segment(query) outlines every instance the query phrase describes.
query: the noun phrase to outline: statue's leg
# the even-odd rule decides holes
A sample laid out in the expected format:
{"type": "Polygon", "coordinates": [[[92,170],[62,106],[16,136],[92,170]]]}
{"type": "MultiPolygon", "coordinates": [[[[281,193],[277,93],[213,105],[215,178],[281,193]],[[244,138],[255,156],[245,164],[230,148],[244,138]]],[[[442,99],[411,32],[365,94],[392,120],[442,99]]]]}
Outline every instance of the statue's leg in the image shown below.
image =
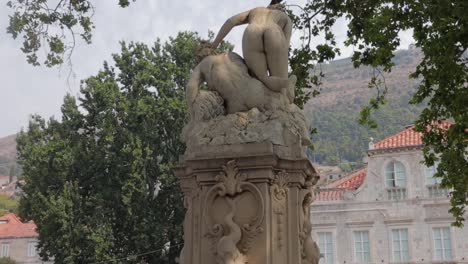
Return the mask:
{"type": "MultiPolygon", "coordinates": [[[[272,76],[279,77],[283,79],[288,78],[288,55],[289,43],[286,38],[283,30],[278,27],[271,27],[264,32],[265,51],[267,58],[267,63],[269,71],[272,76]]],[[[290,101],[292,104],[295,96],[294,94],[295,86],[297,80],[296,76],[292,75],[288,80],[286,85],[284,81],[281,87],[290,101]]]]}
{"type": "Polygon", "coordinates": [[[271,76],[283,78],[288,78],[288,44],[282,31],[279,27],[275,27],[273,26],[264,31],[264,47],[267,59],[268,70],[269,70],[271,76]]]}

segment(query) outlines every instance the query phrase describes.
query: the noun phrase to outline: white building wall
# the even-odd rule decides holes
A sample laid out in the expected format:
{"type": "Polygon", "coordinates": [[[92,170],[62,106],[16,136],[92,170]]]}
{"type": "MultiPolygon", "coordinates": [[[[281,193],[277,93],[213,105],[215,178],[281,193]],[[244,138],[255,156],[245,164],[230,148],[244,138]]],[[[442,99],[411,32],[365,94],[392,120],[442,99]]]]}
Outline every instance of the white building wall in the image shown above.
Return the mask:
{"type": "Polygon", "coordinates": [[[420,149],[413,149],[389,153],[378,153],[369,157],[368,162],[368,173],[363,183],[359,189],[345,196],[349,200],[335,201],[315,201],[311,209],[311,215],[314,239],[318,241],[318,232],[332,232],[333,236],[334,262],[343,264],[356,263],[353,235],[354,231],[364,230],[369,231],[370,239],[371,259],[370,263],[403,263],[394,261],[393,257],[392,234],[393,229],[403,228],[408,230],[408,236],[410,260],[404,263],[468,263],[468,227],[461,228],[451,227],[453,219],[448,212],[450,206],[449,199],[445,197],[437,198],[431,198],[426,185],[425,174],[425,166],[421,164],[422,156],[420,149]],[[388,201],[387,196],[387,188],[385,184],[385,166],[392,161],[398,161],[404,164],[406,173],[407,184],[407,198],[400,201],[388,201]],[[451,262],[435,260],[433,229],[439,227],[449,227],[453,257],[451,262]]]}

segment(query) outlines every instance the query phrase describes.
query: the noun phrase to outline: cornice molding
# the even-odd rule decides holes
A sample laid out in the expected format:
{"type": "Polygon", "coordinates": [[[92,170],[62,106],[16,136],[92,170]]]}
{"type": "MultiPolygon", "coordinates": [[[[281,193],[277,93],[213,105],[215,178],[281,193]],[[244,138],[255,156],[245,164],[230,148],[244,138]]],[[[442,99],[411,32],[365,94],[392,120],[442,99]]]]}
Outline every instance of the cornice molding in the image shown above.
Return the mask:
{"type": "Polygon", "coordinates": [[[372,227],[374,225],[374,221],[361,221],[363,222],[359,221],[361,222],[349,222],[345,224],[349,227],[372,227]]]}

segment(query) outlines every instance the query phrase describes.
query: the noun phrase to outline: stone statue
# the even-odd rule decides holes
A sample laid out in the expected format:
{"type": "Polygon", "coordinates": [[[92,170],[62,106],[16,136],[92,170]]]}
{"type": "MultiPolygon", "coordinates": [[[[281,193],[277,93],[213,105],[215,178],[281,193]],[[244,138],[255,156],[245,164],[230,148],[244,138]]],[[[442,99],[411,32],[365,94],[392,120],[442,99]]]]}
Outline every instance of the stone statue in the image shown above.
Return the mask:
{"type": "Polygon", "coordinates": [[[244,264],[248,263],[265,264],[289,263],[294,264],[318,264],[319,249],[311,236],[310,210],[311,194],[310,189],[319,178],[317,172],[306,156],[306,146],[310,144],[309,125],[302,111],[294,104],[296,76],[288,77],[288,52],[292,29],[292,22],[284,10],[281,0],[273,0],[268,7],[259,7],[231,17],[222,26],[213,43],[203,42],[196,52],[198,64],[193,71],[186,88],[189,121],[181,133],[187,147],[180,166],[174,169],[187,198],[187,216],[184,222],[184,247],[178,263],[185,264],[244,264]],[[244,33],[242,46],[244,58],[233,52],[220,53],[216,49],[234,26],[248,24],[244,33]]]}
{"type": "MultiPolygon", "coordinates": [[[[288,53],[292,30],[292,22],[281,4],[282,0],[273,0],[268,7],[258,7],[234,16],[228,19],[221,28],[212,45],[213,48],[217,48],[227,34],[236,26],[246,24],[248,25],[244,32],[242,44],[242,48],[245,61],[252,74],[266,85],[271,90],[277,92],[281,92],[289,87],[294,87],[296,81],[296,77],[292,76],[288,80],[288,53]]],[[[289,97],[294,97],[294,95],[289,95],[289,97]]]]}
{"type": "Polygon", "coordinates": [[[298,146],[299,150],[292,150],[288,152],[303,153],[301,147],[310,145],[309,125],[302,112],[294,103],[294,94],[296,79],[295,75],[288,78],[288,52],[292,28],[292,22],[284,10],[281,0],[273,0],[268,7],[259,7],[234,16],[226,21],[219,32],[213,43],[202,43],[197,52],[197,58],[199,62],[193,72],[186,89],[189,114],[189,122],[183,132],[183,139],[187,146],[187,154],[203,145],[226,145],[270,142],[277,146],[298,146]],[[243,48],[244,58],[232,52],[217,54],[215,49],[233,27],[242,24],[248,24],[243,37],[243,48]],[[207,90],[200,89],[207,86],[207,90]]]}
{"type": "Polygon", "coordinates": [[[250,76],[246,65],[241,57],[232,52],[222,54],[209,56],[202,60],[194,70],[187,86],[187,97],[189,113],[192,114],[191,119],[200,120],[208,120],[220,114],[232,114],[247,111],[253,108],[257,108],[261,111],[280,109],[287,110],[290,104],[289,100],[280,93],[271,91],[261,82],[257,79],[250,76]],[[202,112],[208,108],[203,106],[209,103],[213,106],[224,104],[225,109],[213,109],[210,115],[202,112]],[[212,94],[200,90],[200,85],[205,82],[207,83],[209,91],[216,91],[221,99],[212,94]],[[196,103],[196,99],[201,100],[196,103]]]}

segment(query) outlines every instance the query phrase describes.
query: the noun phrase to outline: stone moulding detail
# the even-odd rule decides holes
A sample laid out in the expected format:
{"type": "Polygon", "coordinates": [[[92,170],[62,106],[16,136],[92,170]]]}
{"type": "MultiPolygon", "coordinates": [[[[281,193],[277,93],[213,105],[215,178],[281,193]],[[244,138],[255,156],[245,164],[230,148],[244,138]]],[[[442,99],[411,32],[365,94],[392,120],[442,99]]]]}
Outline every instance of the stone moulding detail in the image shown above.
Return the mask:
{"type": "MultiPolygon", "coordinates": [[[[240,226],[242,234],[240,241],[236,245],[239,250],[242,254],[247,254],[255,237],[259,234],[263,232],[262,225],[265,213],[265,207],[261,192],[255,185],[247,181],[247,174],[240,172],[236,160],[232,160],[222,167],[222,171],[214,179],[218,182],[208,190],[206,195],[204,217],[208,230],[204,237],[212,238],[212,247],[213,253],[217,254],[217,247],[220,240],[227,235],[226,232],[231,232],[230,228],[223,223],[216,222],[214,215],[216,214],[213,208],[216,199],[220,197],[225,201],[232,201],[236,205],[243,194],[250,193],[256,202],[257,209],[255,215],[250,218],[248,222],[240,226]]],[[[234,224],[239,226],[238,222],[234,224]]]]}
{"type": "Polygon", "coordinates": [[[320,253],[319,249],[317,245],[312,238],[312,224],[310,220],[310,206],[313,201],[314,197],[313,192],[309,189],[303,189],[302,212],[302,224],[300,224],[300,230],[301,230],[299,239],[300,239],[301,250],[302,264],[319,264],[320,253]]]}
{"type": "Polygon", "coordinates": [[[272,197],[272,204],[273,212],[276,216],[276,221],[277,245],[280,250],[283,246],[283,229],[287,223],[285,221],[284,217],[286,213],[286,209],[287,197],[289,190],[288,184],[289,182],[289,176],[287,172],[283,170],[277,173],[272,181],[272,186],[271,184],[270,190],[272,197]]]}
{"type": "MultiPolygon", "coordinates": [[[[184,234],[184,239],[185,241],[187,237],[186,237],[189,232],[190,228],[188,227],[190,220],[190,219],[194,218],[193,207],[193,200],[197,198],[199,196],[199,192],[200,190],[199,186],[197,186],[193,188],[185,188],[183,191],[184,195],[183,204],[186,209],[186,214],[184,218],[183,226],[184,234]]],[[[177,263],[182,264],[189,264],[188,260],[190,257],[185,254],[189,254],[191,253],[186,251],[186,247],[185,244],[181,251],[180,256],[179,258],[176,258],[177,263]]],[[[197,225],[196,222],[195,225],[197,225]]],[[[194,228],[197,229],[197,227],[194,228]]]]}

